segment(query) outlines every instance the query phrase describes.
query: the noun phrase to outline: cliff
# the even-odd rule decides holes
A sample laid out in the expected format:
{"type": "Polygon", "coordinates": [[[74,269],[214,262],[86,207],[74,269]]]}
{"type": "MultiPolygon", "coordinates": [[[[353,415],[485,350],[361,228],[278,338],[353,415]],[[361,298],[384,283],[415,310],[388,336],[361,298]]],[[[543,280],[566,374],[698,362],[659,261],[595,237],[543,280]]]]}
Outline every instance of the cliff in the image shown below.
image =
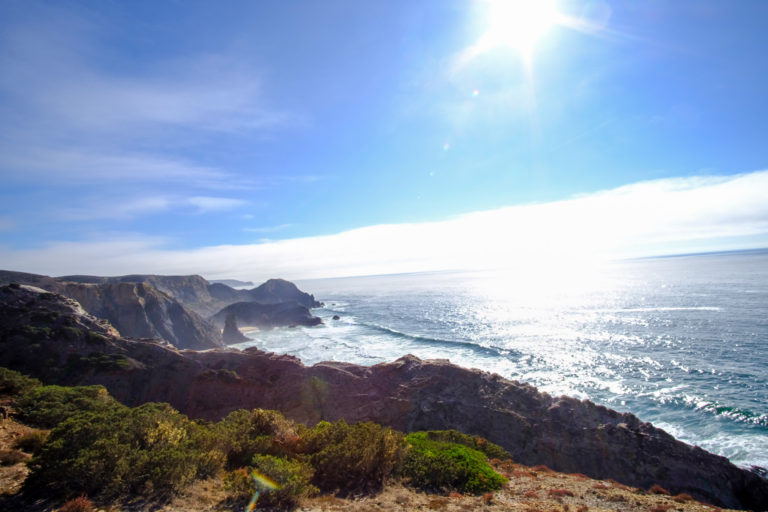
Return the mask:
{"type": "MultiPolygon", "coordinates": [[[[0,271],[0,283],[21,283],[28,284],[75,299],[90,314],[107,320],[125,336],[141,338],[162,338],[180,348],[206,349],[223,346],[221,332],[196,313],[186,308],[171,295],[152,286],[149,281],[131,281],[127,275],[123,278],[100,278],[84,276],[72,276],[72,281],[16,272],[0,271]]],[[[166,282],[166,289],[172,289],[188,298],[195,293],[184,286],[169,287],[166,282]]],[[[185,281],[195,286],[197,275],[185,281]]],[[[175,282],[172,276],[168,282],[175,282]]],[[[159,278],[156,283],[164,283],[159,278]]]]}
{"type": "Polygon", "coordinates": [[[284,302],[269,304],[263,304],[256,302],[237,302],[224,308],[210,319],[215,325],[224,328],[226,317],[233,316],[238,326],[246,326],[257,327],[261,329],[269,329],[282,326],[314,326],[322,323],[321,319],[312,315],[306,307],[296,302],[284,302]]]}
{"type": "Polygon", "coordinates": [[[630,414],[622,414],[594,404],[565,397],[552,397],[529,386],[481,371],[465,369],[440,360],[423,361],[409,355],[394,362],[367,367],[329,362],[306,367],[296,358],[249,350],[180,351],[158,342],[120,338],[105,324],[85,313],[75,301],[31,287],[7,286],[0,288],[0,364],[29,374],[54,384],[104,384],[112,395],[130,406],[149,401],[165,401],[194,418],[217,419],[236,409],[258,407],[282,410],[288,417],[311,424],[321,420],[375,421],[402,430],[454,428],[486,438],[505,447],[519,463],[547,465],[558,471],[583,473],[596,478],[613,478],[626,484],[647,487],[656,483],[675,493],[683,492],[718,505],[764,510],[768,501],[768,482],[757,475],[735,467],[725,459],[686,444],[630,414]]]}
{"type": "Polygon", "coordinates": [[[79,302],[85,310],[97,317],[107,319],[125,336],[140,338],[161,338],[180,348],[202,349],[219,347],[224,345],[221,332],[194,312],[183,307],[177,300],[145,283],[117,282],[99,284],[62,283],[58,288],[58,292],[79,302]]]}
{"type": "Polygon", "coordinates": [[[207,318],[216,313],[226,306],[236,302],[258,302],[264,304],[273,304],[285,302],[296,302],[309,309],[322,306],[313,296],[300,290],[291,282],[280,279],[271,279],[259,286],[250,290],[235,289],[222,282],[210,283],[199,275],[182,276],[136,275],[111,277],[87,276],[62,276],[57,280],[84,283],[145,283],[173,297],[186,307],[207,318]]]}
{"type": "MultiPolygon", "coordinates": [[[[300,290],[292,283],[279,279],[272,279],[251,290],[237,290],[221,283],[210,283],[200,276],[194,275],[186,276],[132,275],[109,277],[79,275],[63,276],[58,278],[18,272],[0,271],[0,284],[21,283],[37,286],[75,299],[92,315],[109,320],[124,336],[143,338],[163,338],[179,348],[204,349],[224,346],[222,330],[227,312],[234,312],[237,325],[270,329],[275,327],[300,325],[311,326],[322,322],[311,314],[308,308],[321,306],[313,296],[300,290]]],[[[230,330],[227,338],[231,344],[239,337],[230,330]]]]}
{"type": "Polygon", "coordinates": [[[249,300],[265,304],[274,304],[284,302],[296,302],[309,309],[323,306],[317,299],[316,301],[313,295],[301,291],[291,282],[281,279],[270,279],[258,287],[248,291],[249,300]]]}
{"type": "Polygon", "coordinates": [[[97,284],[118,283],[141,283],[146,284],[174,298],[187,308],[201,316],[206,317],[216,312],[226,305],[221,303],[218,299],[212,297],[209,291],[210,284],[202,277],[197,275],[179,276],[142,275],[132,275],[109,277],[76,275],[58,277],[60,281],[97,284]]]}
{"type": "Polygon", "coordinates": [[[229,344],[234,344],[244,342],[249,340],[238,328],[237,321],[234,313],[229,312],[225,317],[222,335],[224,343],[229,344]]]}

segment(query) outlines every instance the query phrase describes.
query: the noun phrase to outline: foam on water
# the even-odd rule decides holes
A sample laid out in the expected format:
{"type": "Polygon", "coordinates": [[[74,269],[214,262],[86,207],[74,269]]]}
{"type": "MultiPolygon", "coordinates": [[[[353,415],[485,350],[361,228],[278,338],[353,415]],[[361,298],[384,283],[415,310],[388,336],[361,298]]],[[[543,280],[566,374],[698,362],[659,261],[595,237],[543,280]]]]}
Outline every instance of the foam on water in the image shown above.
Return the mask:
{"type": "Polygon", "coordinates": [[[444,273],[320,280],[299,284],[325,302],[327,307],[314,311],[324,320],[324,326],[251,333],[252,343],[265,350],[296,355],[309,365],[328,359],[369,365],[389,361],[410,353],[422,358],[442,358],[467,367],[478,368],[530,383],[551,394],[583,397],[619,410],[631,412],[686,441],[730,458],[737,464],[768,466],[768,251],[616,263],[572,278],[562,272],[538,278],[530,273],[444,273]]]}

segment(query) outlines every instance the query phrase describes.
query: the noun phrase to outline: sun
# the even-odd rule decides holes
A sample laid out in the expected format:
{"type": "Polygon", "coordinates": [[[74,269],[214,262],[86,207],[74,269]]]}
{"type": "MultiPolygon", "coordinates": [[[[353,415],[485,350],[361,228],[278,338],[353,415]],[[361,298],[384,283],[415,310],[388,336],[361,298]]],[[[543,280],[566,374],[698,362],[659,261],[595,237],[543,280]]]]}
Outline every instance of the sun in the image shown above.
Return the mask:
{"type": "Polygon", "coordinates": [[[488,5],[489,26],[476,45],[480,52],[489,50],[498,47],[506,47],[516,50],[526,60],[530,60],[533,51],[537,42],[549,31],[551,27],[559,22],[561,17],[554,0],[486,0],[488,5]]]}

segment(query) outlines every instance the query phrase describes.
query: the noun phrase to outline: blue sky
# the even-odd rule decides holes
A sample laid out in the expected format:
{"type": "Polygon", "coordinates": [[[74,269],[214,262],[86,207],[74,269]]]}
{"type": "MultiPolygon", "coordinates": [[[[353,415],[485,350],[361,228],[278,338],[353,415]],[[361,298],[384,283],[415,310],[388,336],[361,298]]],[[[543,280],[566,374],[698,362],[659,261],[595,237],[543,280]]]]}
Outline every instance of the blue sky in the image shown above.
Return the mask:
{"type": "MultiPolygon", "coordinates": [[[[524,48],[506,35],[532,25],[505,18],[503,3],[484,0],[269,2],[207,2],[145,1],[44,2],[5,0],[0,6],[0,267],[50,274],[159,272],[256,279],[279,274],[293,278],[503,265],[506,260],[540,261],[545,253],[578,253],[587,259],[768,246],[768,36],[765,31],[768,3],[761,1],[557,1],[541,34],[524,48]]],[[[524,9],[513,12],[515,20],[532,15],[524,9]]]]}

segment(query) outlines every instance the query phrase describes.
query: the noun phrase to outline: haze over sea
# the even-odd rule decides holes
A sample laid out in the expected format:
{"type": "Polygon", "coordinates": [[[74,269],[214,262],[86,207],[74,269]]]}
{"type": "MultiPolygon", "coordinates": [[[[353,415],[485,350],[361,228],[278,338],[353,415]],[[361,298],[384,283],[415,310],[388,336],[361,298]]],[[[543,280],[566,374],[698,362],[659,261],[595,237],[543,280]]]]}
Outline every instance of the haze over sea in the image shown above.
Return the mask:
{"type": "Polygon", "coordinates": [[[724,456],[740,466],[768,466],[768,250],[761,250],[613,262],[592,268],[524,268],[502,272],[446,272],[313,280],[298,283],[326,304],[314,312],[323,318],[324,326],[250,333],[250,344],[265,350],[295,355],[310,365],[327,359],[369,365],[392,360],[409,353],[422,358],[446,358],[459,365],[495,372],[507,378],[528,382],[551,394],[575,396],[637,415],[687,442],[724,456]]]}

